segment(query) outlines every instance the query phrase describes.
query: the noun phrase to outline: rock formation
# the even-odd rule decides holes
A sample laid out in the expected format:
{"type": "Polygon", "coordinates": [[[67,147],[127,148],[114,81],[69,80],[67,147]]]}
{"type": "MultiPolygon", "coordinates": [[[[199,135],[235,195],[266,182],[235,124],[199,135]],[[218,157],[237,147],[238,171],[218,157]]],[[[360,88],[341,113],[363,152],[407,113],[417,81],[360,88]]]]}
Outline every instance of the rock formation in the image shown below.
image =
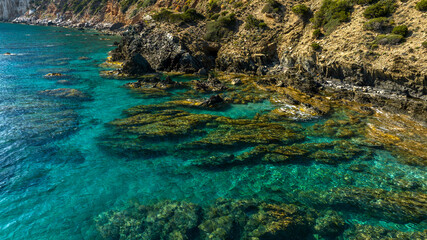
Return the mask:
{"type": "Polygon", "coordinates": [[[29,8],[29,0],[4,0],[0,1],[0,21],[7,21],[19,16],[25,13],[29,8]]]}

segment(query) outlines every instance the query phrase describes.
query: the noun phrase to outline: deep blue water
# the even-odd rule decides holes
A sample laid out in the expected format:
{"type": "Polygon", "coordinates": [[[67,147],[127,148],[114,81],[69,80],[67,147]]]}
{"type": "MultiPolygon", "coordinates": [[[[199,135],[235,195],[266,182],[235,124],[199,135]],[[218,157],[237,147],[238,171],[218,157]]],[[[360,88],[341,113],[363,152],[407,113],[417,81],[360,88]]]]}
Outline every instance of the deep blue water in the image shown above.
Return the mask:
{"type": "MultiPolygon", "coordinates": [[[[93,239],[99,236],[95,228],[94,218],[103,212],[125,206],[133,198],[148,203],[163,199],[184,200],[207,205],[219,197],[243,199],[250,198],[288,202],[305,202],[292,194],[297,192],[327,190],[331,188],[352,186],[373,188],[394,189],[389,180],[397,176],[408,181],[416,182],[425,188],[425,169],[400,164],[389,151],[375,149],[370,162],[363,162],[369,166],[369,174],[350,171],[348,166],[362,160],[356,160],[335,166],[317,163],[278,165],[265,164],[240,166],[218,170],[194,169],[181,158],[170,156],[164,156],[147,159],[134,159],[107,151],[100,146],[100,139],[113,130],[106,124],[123,116],[123,111],[134,106],[160,103],[170,100],[170,96],[147,98],[122,86],[127,81],[103,78],[99,76],[100,64],[104,62],[118,37],[100,35],[95,32],[85,32],[62,28],[0,24],[0,239],[93,239]],[[57,88],[72,88],[80,90],[91,97],[92,101],[77,101],[39,95],[40,91],[57,88]],[[42,76],[54,72],[66,74],[63,78],[48,79],[42,76]],[[67,86],[57,80],[68,80],[67,86]],[[83,56],[90,60],[78,60],[83,56]],[[13,55],[2,55],[7,52],[13,55]]],[[[191,112],[221,115],[236,118],[252,118],[255,114],[273,108],[269,102],[262,102],[257,104],[235,105],[223,112],[212,113],[208,111],[191,110],[191,112]]],[[[407,231],[425,229],[425,223],[396,223],[382,219],[369,218],[363,215],[349,213],[348,222],[366,223],[391,227],[407,231]]],[[[315,142],[330,141],[330,139],[312,137],[307,140],[315,142]]],[[[316,122],[300,124],[306,128],[316,122]]]]}

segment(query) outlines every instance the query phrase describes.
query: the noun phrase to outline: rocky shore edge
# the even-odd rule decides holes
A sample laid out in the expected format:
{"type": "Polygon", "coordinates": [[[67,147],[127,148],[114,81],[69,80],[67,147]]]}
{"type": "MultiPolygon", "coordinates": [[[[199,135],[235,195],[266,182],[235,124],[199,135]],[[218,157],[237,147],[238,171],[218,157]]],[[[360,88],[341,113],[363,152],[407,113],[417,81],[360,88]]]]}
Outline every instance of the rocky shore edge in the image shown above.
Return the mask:
{"type": "Polygon", "coordinates": [[[233,73],[242,73],[252,75],[270,75],[297,76],[301,74],[313,80],[306,83],[311,84],[316,84],[310,87],[322,87],[339,93],[345,99],[362,103],[369,103],[376,107],[393,113],[406,114],[419,121],[426,122],[424,117],[427,113],[427,76],[418,74],[410,76],[406,76],[398,71],[393,75],[356,64],[349,66],[337,63],[324,63],[315,52],[309,55],[296,58],[290,54],[293,50],[285,51],[282,56],[277,56],[277,52],[267,55],[261,54],[244,57],[238,56],[234,58],[226,54],[221,54],[221,43],[206,41],[202,39],[194,39],[195,36],[183,36],[175,33],[170,27],[163,24],[158,24],[148,18],[143,22],[128,26],[122,23],[94,22],[81,22],[61,17],[54,19],[41,19],[31,15],[27,15],[16,18],[10,22],[14,23],[49,26],[69,27],[81,30],[92,29],[108,34],[120,35],[124,37],[116,49],[111,52],[113,62],[123,62],[123,69],[119,70],[121,75],[136,76],[154,72],[180,72],[206,76],[209,71],[219,71],[233,73]],[[421,87],[413,82],[422,82],[421,87]]]}

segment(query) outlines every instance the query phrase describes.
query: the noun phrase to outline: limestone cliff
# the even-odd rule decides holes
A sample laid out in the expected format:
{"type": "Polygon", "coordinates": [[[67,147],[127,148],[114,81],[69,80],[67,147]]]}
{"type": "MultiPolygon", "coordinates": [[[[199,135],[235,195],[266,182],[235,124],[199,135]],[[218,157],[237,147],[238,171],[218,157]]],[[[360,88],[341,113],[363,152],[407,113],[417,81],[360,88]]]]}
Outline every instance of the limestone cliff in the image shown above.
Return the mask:
{"type": "Polygon", "coordinates": [[[1,0],[0,3],[0,21],[5,21],[10,20],[23,14],[29,9],[29,4],[30,0],[1,0]]]}

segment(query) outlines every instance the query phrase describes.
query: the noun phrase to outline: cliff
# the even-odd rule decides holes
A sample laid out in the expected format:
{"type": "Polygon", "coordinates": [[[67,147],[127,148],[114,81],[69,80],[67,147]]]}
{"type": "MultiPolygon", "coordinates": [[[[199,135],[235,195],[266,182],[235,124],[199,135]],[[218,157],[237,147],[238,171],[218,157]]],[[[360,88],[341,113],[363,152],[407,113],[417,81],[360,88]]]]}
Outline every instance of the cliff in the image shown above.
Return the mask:
{"type": "Polygon", "coordinates": [[[0,1],[0,21],[7,21],[17,17],[25,13],[29,8],[29,0],[4,0],[0,1]]]}

